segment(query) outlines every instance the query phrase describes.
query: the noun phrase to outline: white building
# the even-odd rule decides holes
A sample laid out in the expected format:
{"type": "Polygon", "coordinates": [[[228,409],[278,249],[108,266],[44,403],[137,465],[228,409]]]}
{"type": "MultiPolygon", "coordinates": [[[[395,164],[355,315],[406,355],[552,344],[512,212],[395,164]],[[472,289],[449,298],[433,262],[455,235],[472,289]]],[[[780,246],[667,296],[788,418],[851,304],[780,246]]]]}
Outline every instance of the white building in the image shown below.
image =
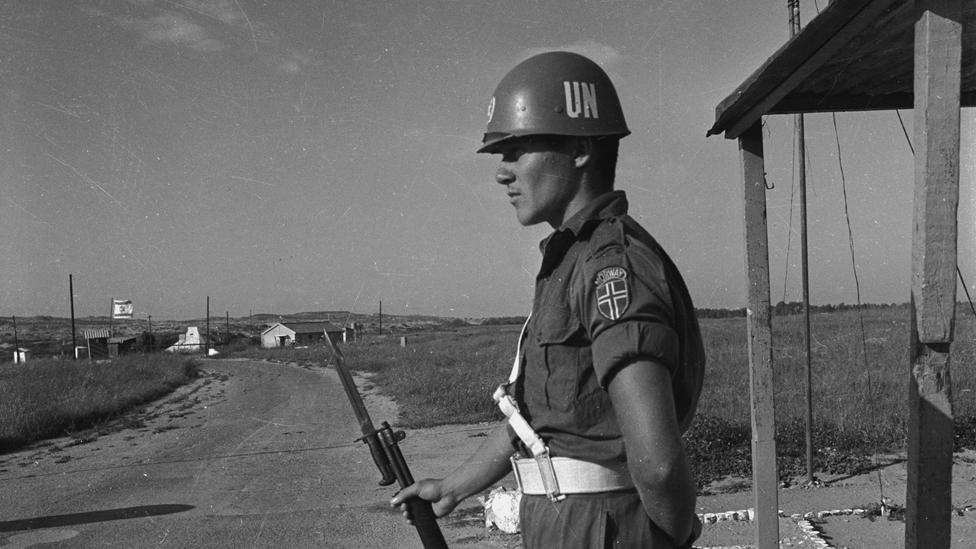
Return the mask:
{"type": "Polygon", "coordinates": [[[169,352],[183,352],[194,353],[201,352],[205,343],[206,338],[200,335],[198,327],[188,327],[186,334],[180,335],[178,342],[166,349],[169,352]]]}
{"type": "Polygon", "coordinates": [[[293,345],[307,345],[321,343],[323,338],[326,334],[334,344],[343,340],[343,328],[329,322],[289,322],[283,323],[279,322],[272,325],[264,330],[261,334],[261,347],[266,348],[282,347],[293,345]]]}

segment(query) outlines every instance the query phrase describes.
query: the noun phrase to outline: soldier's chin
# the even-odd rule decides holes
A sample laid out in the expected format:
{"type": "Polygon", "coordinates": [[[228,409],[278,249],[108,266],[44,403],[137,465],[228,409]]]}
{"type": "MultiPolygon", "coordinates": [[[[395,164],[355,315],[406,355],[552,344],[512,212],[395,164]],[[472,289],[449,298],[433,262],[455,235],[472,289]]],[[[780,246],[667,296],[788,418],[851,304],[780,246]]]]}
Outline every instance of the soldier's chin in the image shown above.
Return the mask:
{"type": "Polygon", "coordinates": [[[524,213],[516,207],[516,217],[520,225],[527,227],[538,224],[544,221],[541,219],[536,219],[532,217],[530,213],[524,213]]]}

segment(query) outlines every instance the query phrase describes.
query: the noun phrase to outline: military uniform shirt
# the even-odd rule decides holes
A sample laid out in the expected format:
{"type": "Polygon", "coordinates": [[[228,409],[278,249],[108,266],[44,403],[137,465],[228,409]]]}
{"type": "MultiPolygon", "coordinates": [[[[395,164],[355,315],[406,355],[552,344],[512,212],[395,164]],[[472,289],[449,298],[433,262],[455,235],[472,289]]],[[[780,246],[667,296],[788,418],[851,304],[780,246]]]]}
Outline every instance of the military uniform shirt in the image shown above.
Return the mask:
{"type": "Polygon", "coordinates": [[[623,191],[612,191],[597,198],[541,242],[542,264],[536,282],[532,315],[526,327],[521,377],[516,381],[514,393],[522,413],[547,444],[552,454],[595,462],[626,461],[624,443],[606,387],[617,369],[641,358],[664,365],[670,371],[678,421],[682,432],[690,425],[701,389],[705,358],[698,324],[688,291],[676,267],[655,240],[627,214],[628,204],[623,191]]]}

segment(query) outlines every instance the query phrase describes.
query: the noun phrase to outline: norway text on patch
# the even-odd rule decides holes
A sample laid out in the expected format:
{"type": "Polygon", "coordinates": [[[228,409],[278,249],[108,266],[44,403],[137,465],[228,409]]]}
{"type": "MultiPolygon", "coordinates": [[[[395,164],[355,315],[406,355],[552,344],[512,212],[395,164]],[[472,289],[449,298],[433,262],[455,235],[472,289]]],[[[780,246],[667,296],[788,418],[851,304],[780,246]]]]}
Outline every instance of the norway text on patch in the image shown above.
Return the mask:
{"type": "Polygon", "coordinates": [[[604,268],[598,272],[593,282],[597,287],[596,292],[597,308],[601,315],[610,320],[616,320],[620,318],[629,306],[629,288],[627,279],[628,273],[626,269],[618,266],[604,268]]]}

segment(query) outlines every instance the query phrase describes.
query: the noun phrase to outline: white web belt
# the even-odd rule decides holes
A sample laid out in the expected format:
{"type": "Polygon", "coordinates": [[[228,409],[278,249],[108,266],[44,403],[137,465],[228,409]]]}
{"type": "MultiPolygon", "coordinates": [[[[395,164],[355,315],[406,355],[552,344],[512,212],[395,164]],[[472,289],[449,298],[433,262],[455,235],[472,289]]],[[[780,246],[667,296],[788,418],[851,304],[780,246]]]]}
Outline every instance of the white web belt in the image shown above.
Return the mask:
{"type": "MultiPolygon", "coordinates": [[[[563,457],[551,457],[550,460],[560,494],[581,494],[628,490],[632,490],[634,485],[625,463],[601,464],[563,457]]],[[[520,490],[525,495],[550,495],[543,469],[535,459],[519,459],[513,456],[512,461],[514,474],[520,490]]]]}

